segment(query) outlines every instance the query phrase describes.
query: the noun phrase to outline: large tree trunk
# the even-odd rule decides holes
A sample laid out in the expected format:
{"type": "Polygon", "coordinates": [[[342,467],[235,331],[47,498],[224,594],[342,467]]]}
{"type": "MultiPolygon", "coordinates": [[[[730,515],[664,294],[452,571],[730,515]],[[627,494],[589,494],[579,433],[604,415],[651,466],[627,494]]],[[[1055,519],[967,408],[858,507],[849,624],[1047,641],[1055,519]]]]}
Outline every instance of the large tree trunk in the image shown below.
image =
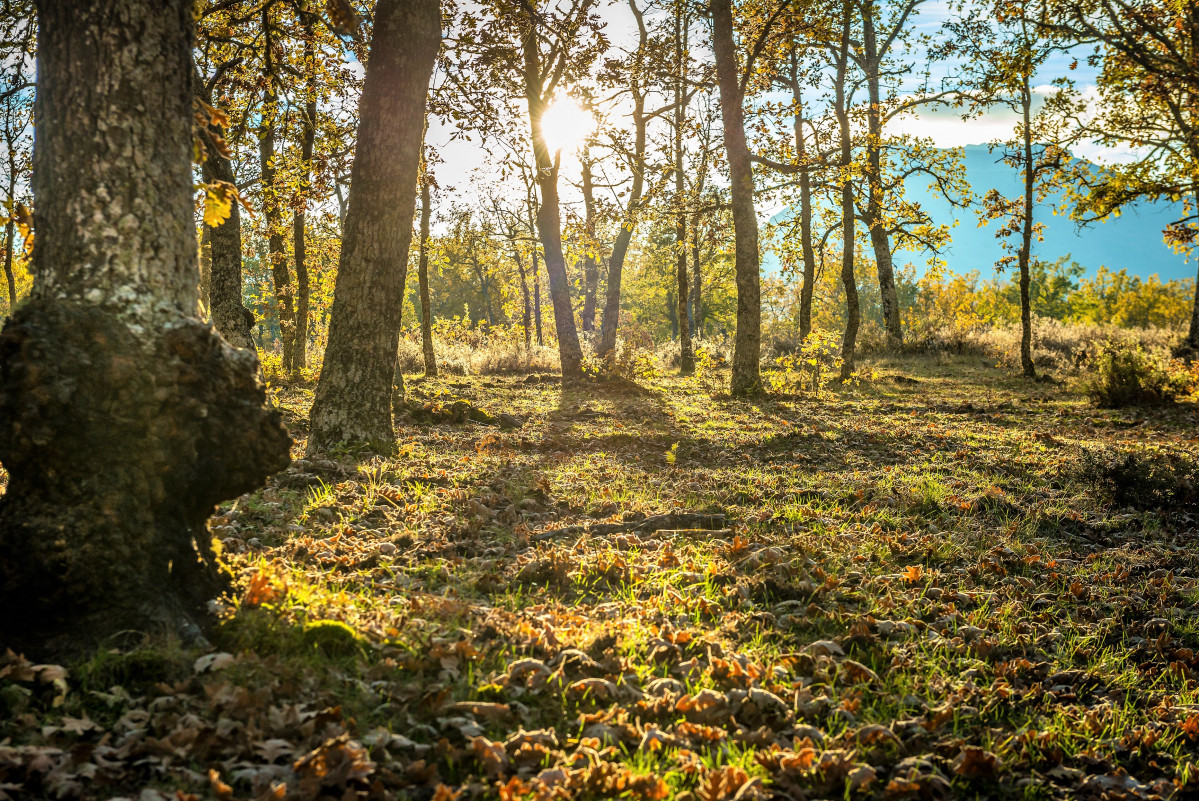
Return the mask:
{"type": "MultiPolygon", "coordinates": [[[[811,175],[809,169],[803,169],[799,174],[800,196],[800,231],[803,268],[800,302],[799,322],[801,340],[811,333],[811,314],[815,280],[816,261],[812,240],[812,220],[811,175]]],[[[802,90],[797,56],[793,51],[790,55],[790,68],[789,81],[794,107],[793,123],[797,163],[806,167],[807,156],[806,137],[803,129],[804,113],[802,90]]]]}
{"type": "Polygon", "coordinates": [[[737,290],[737,326],[735,335],[730,392],[734,395],[754,394],[761,390],[760,369],[760,293],[758,224],[754,200],[754,178],[745,134],[741,92],[734,40],[731,0],[713,0],[711,4],[713,19],[713,46],[719,83],[725,141],[731,180],[731,201],[735,238],[735,278],[737,290]]]}
{"type": "Polygon", "coordinates": [[[856,339],[860,323],[860,306],[854,271],[855,233],[854,194],[851,173],[853,159],[852,134],[847,108],[846,85],[849,65],[848,50],[851,31],[853,0],[844,0],[840,49],[837,59],[835,97],[835,111],[838,122],[841,154],[841,201],[843,244],[841,277],[846,297],[847,315],[842,347],[841,381],[849,380],[855,371],[856,361],[856,339]]]}
{"type": "MultiPolygon", "coordinates": [[[[223,338],[232,346],[253,351],[255,347],[251,334],[254,324],[254,316],[243,304],[241,218],[239,205],[236,201],[231,204],[229,217],[217,227],[205,227],[204,234],[208,241],[207,263],[207,304],[211,321],[223,338]]],[[[202,169],[202,176],[206,182],[222,181],[236,186],[236,177],[229,159],[221,155],[214,143],[225,134],[220,128],[213,126],[208,129],[210,136],[202,169]]],[[[201,75],[194,74],[197,95],[205,102],[212,106],[212,97],[201,75]]]]}
{"type": "Polygon", "coordinates": [[[287,263],[276,166],[275,137],[276,116],[278,111],[277,77],[273,54],[273,25],[270,18],[271,4],[266,4],[262,11],[262,24],[264,36],[264,78],[265,82],[259,131],[260,185],[263,201],[263,214],[268,241],[268,253],[275,293],[282,350],[282,366],[285,376],[293,372],[296,327],[289,267],[287,263]]]}
{"type": "Polygon", "coordinates": [[[882,164],[881,157],[883,130],[881,111],[881,92],[880,83],[881,63],[876,38],[873,0],[869,0],[862,5],[864,58],[869,102],[867,110],[866,166],[868,194],[864,220],[868,227],[875,256],[887,342],[889,348],[898,349],[903,345],[902,328],[894,275],[892,249],[884,218],[885,197],[882,182],[882,164]]]}
{"type": "Polygon", "coordinates": [[[431,305],[428,274],[428,244],[430,233],[431,211],[431,186],[429,176],[425,174],[421,181],[421,210],[418,251],[418,280],[421,309],[421,333],[425,375],[430,378],[438,374],[432,332],[431,305]]]}
{"type": "Polygon", "coordinates": [[[286,466],[290,442],[276,412],[268,411],[252,353],[231,349],[198,316],[198,269],[192,190],[192,4],[190,0],[101,0],[83,5],[44,0],[38,3],[38,76],[33,187],[37,230],[32,296],[0,331],[0,459],[12,476],[0,503],[0,606],[20,613],[0,615],[0,641],[18,650],[46,653],[83,650],[117,632],[168,629],[195,637],[206,601],[223,587],[204,523],[216,503],[259,486],[267,475],[286,466]]]}
{"type": "Polygon", "coordinates": [[[588,154],[585,150],[582,162],[582,186],[585,209],[585,224],[587,239],[587,250],[583,258],[584,276],[584,302],[582,314],[582,330],[587,333],[594,332],[599,272],[598,267],[599,261],[598,257],[599,245],[596,241],[595,208],[593,186],[592,163],[588,154]]]}
{"type": "Polygon", "coordinates": [[[1029,76],[1025,75],[1021,89],[1023,133],[1024,189],[1024,210],[1021,243],[1018,252],[1019,279],[1021,312],[1021,360],[1023,376],[1035,379],[1036,373],[1031,353],[1032,330],[1030,288],[1030,266],[1033,229],[1035,178],[1031,124],[1032,93],[1029,76]]]}
{"type": "Polygon", "coordinates": [[[301,137],[301,174],[300,197],[293,216],[293,245],[297,288],[296,297],[293,372],[297,372],[306,367],[309,322],[310,284],[306,258],[306,208],[311,192],[312,165],[317,117],[316,86],[316,66],[314,56],[312,21],[310,15],[303,13],[304,29],[304,62],[307,75],[307,99],[304,107],[301,137]]]}
{"type": "Polygon", "coordinates": [[[308,453],[320,452],[340,442],[391,452],[395,445],[391,414],[391,398],[408,253],[410,247],[429,81],[440,44],[441,21],[438,0],[380,0],[376,7],[374,32],[359,108],[359,129],[352,171],[349,204],[331,314],[328,343],[312,409],[308,453]]]}

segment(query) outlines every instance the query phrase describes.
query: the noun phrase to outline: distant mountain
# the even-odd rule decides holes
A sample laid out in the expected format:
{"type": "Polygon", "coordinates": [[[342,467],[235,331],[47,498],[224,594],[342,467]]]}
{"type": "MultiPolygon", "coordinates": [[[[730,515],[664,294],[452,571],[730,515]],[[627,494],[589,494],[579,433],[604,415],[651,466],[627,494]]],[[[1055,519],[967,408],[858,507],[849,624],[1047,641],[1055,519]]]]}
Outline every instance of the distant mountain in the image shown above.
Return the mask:
{"type": "MultiPolygon", "coordinates": [[[[1033,257],[1051,261],[1068,254],[1092,274],[1102,265],[1114,270],[1125,268],[1129,273],[1146,277],[1155,273],[1164,280],[1195,277],[1195,264],[1187,265],[1184,257],[1171,251],[1162,241],[1162,228],[1183,215],[1181,203],[1138,204],[1128,206],[1119,217],[1080,229],[1067,216],[1052,216],[1051,209],[1060,198],[1047,198],[1036,210],[1038,221],[1045,223],[1044,242],[1033,241],[1033,257]]],[[[958,274],[978,270],[985,279],[992,276],[995,263],[1005,254],[994,234],[999,224],[996,220],[981,228],[973,209],[955,210],[944,198],[929,191],[927,176],[908,179],[906,190],[909,198],[919,201],[935,222],[959,223],[951,229],[952,243],[944,255],[949,268],[958,274]]],[[[1000,152],[991,153],[984,144],[965,147],[964,165],[969,183],[979,197],[994,187],[1007,196],[1016,197],[1023,193],[1022,178],[1018,171],[1000,161],[1000,152]]],[[[919,254],[896,253],[897,264],[911,261],[920,268],[925,258],[919,254]]],[[[777,259],[768,258],[767,269],[777,268],[777,259]]],[[[776,221],[789,212],[785,210],[773,216],[776,221]]]]}

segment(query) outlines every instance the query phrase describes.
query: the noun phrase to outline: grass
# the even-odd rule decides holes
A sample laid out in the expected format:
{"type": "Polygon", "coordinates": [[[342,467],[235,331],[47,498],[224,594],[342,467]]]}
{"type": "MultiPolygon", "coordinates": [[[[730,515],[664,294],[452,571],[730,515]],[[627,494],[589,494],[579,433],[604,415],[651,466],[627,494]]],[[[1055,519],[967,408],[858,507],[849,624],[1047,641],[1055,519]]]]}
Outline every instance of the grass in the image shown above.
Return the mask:
{"type": "MultiPolygon", "coordinates": [[[[869,364],[877,376],[848,392],[732,400],[707,379],[657,378],[637,392],[523,383],[522,376],[407,381],[413,400],[459,398],[527,420],[515,432],[474,425],[399,425],[398,457],[300,461],[266,488],[225,507],[215,518],[241,589],[227,603],[211,652],[230,654],[197,673],[199,653],[156,642],[73,666],[64,694],[26,669],[0,672],[0,797],[136,795],[144,788],[253,799],[284,783],[286,797],[535,798],[562,796],[658,798],[1002,798],[1197,797],[1199,733],[1199,553],[1190,507],[1118,504],[1094,476],[1093,451],[1168,453],[1177,464],[1199,459],[1194,403],[1128,412],[1093,408],[1075,385],[1030,384],[968,358],[912,357],[869,364]],[[731,532],[552,536],[553,529],[579,523],[630,520],[674,510],[726,515],[731,532]]],[[[285,391],[279,400],[294,423],[301,422],[310,394],[285,391]]]]}

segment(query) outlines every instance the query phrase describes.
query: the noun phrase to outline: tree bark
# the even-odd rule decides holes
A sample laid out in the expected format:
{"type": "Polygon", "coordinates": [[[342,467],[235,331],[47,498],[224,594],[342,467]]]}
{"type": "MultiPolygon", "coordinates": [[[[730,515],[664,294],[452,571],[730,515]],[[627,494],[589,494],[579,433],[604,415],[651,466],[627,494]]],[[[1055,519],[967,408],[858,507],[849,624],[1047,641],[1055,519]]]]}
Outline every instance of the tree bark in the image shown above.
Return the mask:
{"type": "Polygon", "coordinates": [[[528,352],[531,342],[531,296],[526,273],[518,242],[515,225],[510,225],[507,232],[508,238],[512,248],[514,261],[517,267],[522,295],[522,325],[526,352],[528,352]]]}
{"type": "Polygon", "coordinates": [[[734,39],[731,0],[712,0],[713,41],[723,117],[725,142],[731,178],[731,201],[735,238],[735,278],[737,290],[737,319],[730,391],[735,396],[755,394],[761,390],[760,367],[760,293],[758,224],[754,200],[754,177],[745,135],[742,99],[734,39]]]}
{"type": "Polygon", "coordinates": [[[286,466],[290,442],[276,412],[267,410],[253,353],[232,349],[198,317],[198,249],[193,222],[192,151],[192,4],[190,0],[100,0],[84,5],[42,0],[38,4],[38,77],[33,182],[36,230],[33,296],[9,319],[0,335],[0,457],[12,478],[0,502],[0,605],[20,613],[0,616],[0,641],[19,651],[51,655],[85,651],[116,632],[171,630],[194,639],[206,614],[204,604],[225,586],[204,523],[215,503],[258,487],[267,475],[286,466]]]}
{"type": "Polygon", "coordinates": [[[1024,176],[1024,214],[1022,224],[1022,236],[1018,256],[1022,332],[1021,337],[1021,361],[1023,375],[1028,378],[1036,378],[1036,372],[1031,353],[1032,330],[1030,288],[1030,265],[1033,230],[1035,171],[1031,126],[1031,114],[1032,94],[1030,77],[1025,74],[1021,88],[1024,176]]]}
{"type": "MultiPolygon", "coordinates": [[[[1199,274],[1197,274],[1195,284],[1195,291],[1190,324],[1188,334],[1179,351],[1190,359],[1199,354],[1199,274]]],[[[1194,189],[1195,211],[1199,214],[1199,185],[1194,189]]]]}
{"type": "Polygon", "coordinates": [[[677,265],[676,278],[677,285],[680,350],[680,374],[685,375],[693,374],[695,367],[688,307],[690,295],[688,284],[686,215],[684,209],[686,200],[685,195],[683,132],[686,116],[686,107],[684,53],[686,46],[686,27],[683,23],[682,7],[675,5],[675,32],[674,30],[676,71],[674,91],[674,112],[675,202],[675,244],[677,265]]]}
{"type": "Polygon", "coordinates": [[[852,135],[847,108],[846,84],[849,65],[848,52],[851,29],[853,0],[844,0],[841,41],[836,67],[835,108],[839,131],[841,155],[841,203],[843,238],[842,268],[841,274],[847,305],[846,324],[842,346],[840,378],[843,382],[850,379],[856,368],[856,339],[860,323],[860,306],[854,271],[855,236],[854,192],[850,173],[853,162],[852,135]]]}
{"type": "MultiPolygon", "coordinates": [[[[805,169],[799,174],[800,198],[800,231],[803,266],[799,320],[801,341],[811,333],[811,314],[815,280],[816,262],[812,239],[812,217],[811,178],[810,171],[805,169]]],[[[790,72],[788,78],[795,110],[793,122],[797,161],[801,165],[805,165],[807,158],[806,137],[803,130],[804,118],[804,107],[797,55],[792,51],[790,55],[790,72]]]]}
{"type": "MultiPolygon", "coordinates": [[[[205,226],[204,234],[208,241],[207,305],[212,323],[225,340],[234,347],[255,351],[255,345],[251,334],[254,324],[254,316],[243,304],[241,219],[239,204],[235,201],[231,205],[229,218],[216,227],[205,226]]],[[[236,177],[230,160],[222,155],[214,145],[215,138],[223,137],[224,131],[210,125],[206,158],[202,166],[202,176],[206,182],[223,181],[236,186],[236,177]]],[[[197,95],[206,103],[213,106],[211,94],[198,72],[194,77],[197,95]]]]}
{"type": "Polygon", "coordinates": [[[895,286],[892,248],[884,217],[885,198],[882,183],[882,168],[881,153],[883,132],[880,82],[881,62],[876,37],[873,0],[867,0],[862,6],[864,64],[869,103],[867,110],[866,165],[868,195],[864,218],[869,231],[876,263],[888,348],[897,349],[902,347],[903,339],[897,290],[895,286]]]}
{"type": "Polygon", "coordinates": [[[395,446],[391,414],[391,391],[395,368],[407,260],[410,247],[429,81],[441,41],[441,18],[438,0],[380,0],[376,7],[374,32],[359,108],[359,129],[351,177],[349,204],[330,320],[328,345],[312,408],[308,453],[317,453],[341,443],[391,452],[395,446]]]}
{"type": "Polygon", "coordinates": [[[691,289],[691,307],[695,336],[701,337],[703,329],[702,280],[701,252],[699,243],[700,229],[700,214],[698,210],[693,216],[691,245],[692,253],[692,267],[693,273],[691,289]]]}
{"type": "Polygon", "coordinates": [[[421,181],[421,209],[418,252],[418,279],[421,310],[421,333],[425,375],[433,378],[438,374],[432,332],[431,305],[428,274],[428,242],[430,234],[431,210],[431,186],[429,176],[425,174],[421,181]]]}
{"type": "Polygon", "coordinates": [[[524,22],[526,29],[523,34],[524,82],[538,187],[540,191],[540,204],[537,210],[537,229],[542,245],[554,316],[563,381],[573,381],[582,377],[582,352],[575,324],[562,245],[558,179],[560,164],[560,154],[551,155],[541,129],[541,119],[547,107],[542,81],[540,58],[537,47],[537,22],[526,8],[524,22]]]}
{"type": "Polygon", "coordinates": [[[16,293],[15,278],[13,268],[15,226],[10,216],[5,228],[4,274],[6,279],[9,304],[8,309],[11,316],[16,304],[16,293]]]}
{"type": "MultiPolygon", "coordinates": [[[[541,302],[541,287],[539,271],[539,255],[535,241],[531,248],[531,271],[533,286],[534,320],[535,322],[537,342],[540,347],[544,345],[541,302]]],[[[534,217],[535,202],[530,188],[530,193],[527,203],[528,223],[530,235],[536,237],[536,231],[534,217]]]]}
{"type": "Polygon", "coordinates": [[[307,366],[307,355],[310,295],[310,282],[306,258],[306,208],[311,191],[312,165],[317,115],[315,63],[313,41],[313,26],[310,14],[302,14],[304,37],[304,63],[307,74],[306,83],[307,97],[303,112],[301,139],[301,175],[300,196],[293,215],[293,246],[297,288],[296,297],[293,372],[297,373],[307,366]]]}
{"type": "Polygon", "coordinates": [[[282,350],[282,365],[285,376],[293,373],[296,326],[289,267],[284,249],[284,236],[277,178],[275,143],[278,100],[277,78],[273,52],[273,26],[270,19],[271,5],[267,3],[262,10],[262,25],[264,36],[264,77],[265,81],[259,131],[260,183],[263,200],[263,214],[268,241],[268,257],[274,286],[282,350]]]}
{"type": "Polygon", "coordinates": [[[587,251],[583,258],[584,276],[584,302],[582,314],[582,330],[586,333],[594,332],[599,272],[598,267],[598,244],[595,239],[596,233],[592,164],[588,152],[584,151],[582,162],[582,187],[585,210],[585,224],[587,240],[587,251]]]}
{"type": "Polygon", "coordinates": [[[634,123],[634,148],[632,170],[632,183],[627,210],[627,218],[617,233],[608,262],[605,302],[601,323],[599,343],[596,352],[601,359],[610,359],[614,355],[619,321],[623,266],[632,238],[644,191],[645,159],[648,121],[645,114],[646,89],[641,85],[641,56],[647,51],[648,35],[642,13],[635,0],[628,0],[638,28],[638,60],[630,80],[630,89],[633,102],[632,118],[634,123]]]}

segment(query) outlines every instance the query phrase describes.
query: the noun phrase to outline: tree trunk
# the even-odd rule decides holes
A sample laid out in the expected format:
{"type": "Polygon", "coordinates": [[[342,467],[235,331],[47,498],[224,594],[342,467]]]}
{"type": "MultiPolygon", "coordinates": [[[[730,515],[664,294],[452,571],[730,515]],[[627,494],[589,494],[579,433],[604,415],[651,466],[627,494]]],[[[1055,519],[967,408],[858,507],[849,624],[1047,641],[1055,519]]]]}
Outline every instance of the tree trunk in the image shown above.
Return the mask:
{"type": "Polygon", "coordinates": [[[349,204],[331,314],[328,343],[312,409],[308,453],[317,453],[341,442],[391,452],[395,446],[391,414],[391,391],[395,368],[406,268],[411,238],[429,81],[440,44],[441,19],[438,0],[380,0],[376,7],[373,38],[359,108],[359,129],[351,177],[349,204]]]}
{"type": "MultiPolygon", "coordinates": [[[[811,333],[811,314],[815,280],[816,262],[812,239],[812,219],[811,176],[809,170],[804,169],[799,174],[800,196],[800,231],[803,266],[799,320],[801,341],[811,333]]],[[[790,55],[790,69],[789,80],[795,110],[793,121],[797,161],[801,165],[806,165],[806,137],[803,130],[804,116],[802,85],[799,74],[798,60],[794,51],[790,55]]]]}
{"type": "Polygon", "coordinates": [[[583,259],[584,273],[584,302],[582,316],[582,330],[587,333],[594,332],[599,272],[598,267],[598,253],[599,247],[596,241],[595,208],[593,188],[592,164],[588,154],[585,150],[582,162],[582,186],[585,208],[585,223],[587,239],[587,251],[583,259]]]}
{"type": "Polygon", "coordinates": [[[83,651],[118,632],[172,630],[194,640],[206,615],[203,605],[225,586],[203,524],[217,502],[259,487],[266,476],[286,466],[290,442],[276,412],[268,411],[252,354],[229,348],[209,326],[198,321],[198,270],[192,183],[192,3],[188,0],[101,0],[83,5],[44,0],[38,3],[38,77],[33,182],[37,234],[32,298],[10,317],[0,335],[0,457],[12,478],[0,502],[0,605],[20,613],[0,615],[0,640],[15,650],[48,655],[83,651]]]}
{"type": "Polygon", "coordinates": [[[675,63],[674,110],[675,201],[675,244],[677,264],[678,321],[680,344],[680,374],[685,375],[693,374],[695,368],[688,308],[690,295],[688,284],[686,227],[683,134],[683,128],[686,118],[686,99],[684,83],[684,52],[687,46],[686,33],[681,6],[675,6],[675,63]]]}
{"type": "MultiPolygon", "coordinates": [[[[254,316],[243,304],[241,219],[239,204],[235,201],[231,205],[229,218],[216,227],[205,226],[205,235],[208,240],[207,304],[211,321],[223,338],[234,347],[255,351],[255,345],[251,334],[254,324],[254,316]]],[[[230,160],[224,157],[210,141],[202,168],[202,177],[206,182],[221,181],[236,185],[236,177],[230,160]]],[[[193,77],[197,93],[204,102],[212,106],[212,98],[202,77],[197,72],[193,77]]],[[[216,127],[209,127],[210,137],[223,137],[224,131],[216,127]]]]}
{"type": "Polygon", "coordinates": [[[842,381],[848,380],[855,372],[856,340],[860,323],[860,307],[854,271],[855,239],[854,195],[850,169],[853,163],[852,134],[847,108],[846,85],[849,63],[848,56],[853,4],[852,0],[844,0],[841,41],[836,70],[835,109],[839,130],[842,174],[841,185],[841,203],[843,238],[842,269],[841,274],[847,305],[846,326],[842,346],[842,362],[840,377],[842,381]]]}
{"type": "Polygon", "coordinates": [[[1036,372],[1031,353],[1032,330],[1030,288],[1030,265],[1033,230],[1035,171],[1031,126],[1031,113],[1032,93],[1029,75],[1024,75],[1021,91],[1023,130],[1024,190],[1024,212],[1021,243],[1018,254],[1021,313],[1021,361],[1023,375],[1028,378],[1036,378],[1036,372]]]}
{"type": "Polygon", "coordinates": [[[522,307],[522,323],[526,353],[528,352],[531,342],[531,296],[525,268],[522,259],[514,225],[508,229],[508,237],[513,250],[513,255],[518,271],[523,302],[522,307]]]}
{"type": "MultiPolygon", "coordinates": [[[[630,89],[633,102],[632,118],[634,122],[634,147],[632,171],[632,183],[627,210],[627,218],[617,233],[608,262],[605,302],[601,323],[600,340],[596,352],[601,359],[610,359],[614,355],[619,321],[623,266],[635,228],[644,190],[645,159],[648,121],[644,112],[646,91],[641,85],[641,64],[639,60],[630,81],[630,89]]],[[[648,34],[641,12],[635,0],[629,0],[629,5],[638,26],[638,57],[647,50],[648,34]]]]}
{"type": "MultiPolygon", "coordinates": [[[[1195,285],[1195,292],[1191,318],[1188,335],[1179,351],[1191,358],[1199,355],[1199,274],[1197,274],[1195,285]]],[[[1199,186],[1195,190],[1196,213],[1199,213],[1199,186]]],[[[11,232],[9,236],[11,242],[11,232]]]]}
{"type": "Polygon", "coordinates": [[[431,186],[429,176],[424,175],[421,182],[421,210],[418,251],[418,279],[421,310],[421,333],[425,375],[429,377],[434,377],[438,374],[433,340],[428,272],[428,242],[430,234],[431,208],[431,186]]]}
{"type": "Polygon", "coordinates": [[[293,372],[297,373],[308,365],[306,360],[308,340],[310,294],[310,282],[307,268],[305,231],[306,223],[306,208],[311,191],[312,164],[317,116],[315,61],[313,50],[313,27],[310,15],[303,13],[304,29],[304,62],[307,75],[307,97],[303,113],[301,140],[301,174],[300,197],[293,216],[293,245],[297,288],[296,297],[293,372]]]}
{"type": "Polygon", "coordinates": [[[537,212],[537,227],[542,246],[554,315],[563,382],[573,381],[582,377],[582,352],[575,324],[562,245],[558,182],[560,154],[551,155],[541,130],[541,119],[547,106],[544,96],[537,47],[536,21],[526,9],[526,30],[523,35],[524,79],[540,202],[537,212]]]}
{"type": "Polygon", "coordinates": [[[735,396],[760,392],[760,291],[758,225],[754,199],[754,178],[744,128],[744,117],[734,39],[731,0],[712,0],[713,44],[719,83],[725,141],[731,180],[731,201],[735,238],[735,276],[737,291],[737,319],[730,391],[735,396]]]}
{"type": "MultiPolygon", "coordinates": [[[[534,316],[538,346],[544,346],[541,303],[541,286],[539,272],[539,256],[536,241],[531,248],[532,275],[534,303],[534,316]]],[[[530,235],[536,237],[536,232],[534,217],[535,204],[531,189],[527,203],[528,223],[530,235]]]]}
{"type": "Polygon", "coordinates": [[[262,24],[264,35],[264,74],[265,84],[259,130],[260,184],[263,200],[263,214],[268,241],[268,254],[274,286],[282,352],[282,367],[285,375],[291,375],[293,369],[296,326],[289,269],[284,248],[284,238],[275,160],[275,127],[278,110],[277,79],[273,55],[273,26],[270,19],[271,4],[266,4],[262,11],[262,24]]]}
{"type": "Polygon", "coordinates": [[[8,309],[11,316],[16,304],[16,293],[15,278],[13,268],[15,226],[10,216],[5,228],[4,274],[6,279],[9,303],[8,309]]]}
{"type": "Polygon", "coordinates": [[[691,291],[691,306],[693,318],[695,335],[698,337],[702,336],[703,326],[702,286],[702,274],[699,239],[700,233],[700,215],[697,211],[693,217],[691,246],[692,252],[692,265],[693,273],[691,291]]]}
{"type": "Polygon", "coordinates": [[[881,63],[875,33],[873,0],[867,0],[862,7],[864,59],[869,102],[867,110],[866,166],[868,194],[864,220],[868,227],[875,256],[888,347],[895,349],[902,347],[903,341],[897,290],[895,284],[891,245],[884,218],[885,201],[882,180],[881,152],[883,131],[881,112],[881,98],[880,79],[881,63]]]}

